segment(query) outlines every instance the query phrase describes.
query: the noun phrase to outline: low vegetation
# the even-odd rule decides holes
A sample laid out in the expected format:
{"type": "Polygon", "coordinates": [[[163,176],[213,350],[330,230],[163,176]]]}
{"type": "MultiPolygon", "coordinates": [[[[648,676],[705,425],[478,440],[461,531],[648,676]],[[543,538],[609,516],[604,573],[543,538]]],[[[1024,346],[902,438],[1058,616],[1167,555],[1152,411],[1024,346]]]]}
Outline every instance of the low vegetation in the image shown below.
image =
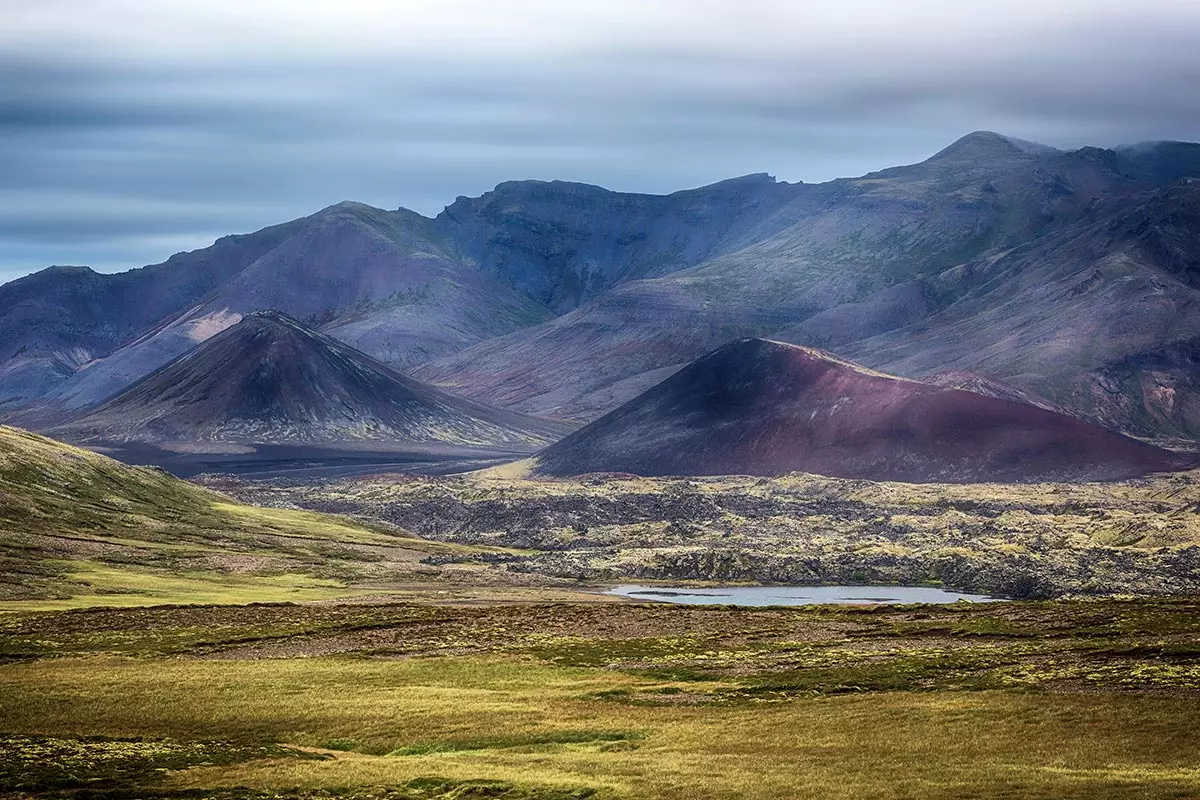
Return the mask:
{"type": "Polygon", "coordinates": [[[503,470],[459,477],[419,478],[393,475],[314,483],[252,482],[212,477],[207,488],[175,479],[160,470],[133,467],[12,428],[0,427],[0,601],[26,609],[176,603],[307,601],[444,591],[443,600],[568,597],[580,584],[631,580],[797,583],[931,583],[968,591],[1023,598],[1200,594],[1200,473],[1182,473],[1109,484],[949,485],[850,481],[799,474],[777,478],[650,479],[611,475],[552,482],[508,476],[503,470]]]}
{"type": "Polygon", "coordinates": [[[396,525],[427,538],[466,545],[517,548],[523,553],[479,557],[511,573],[596,581],[637,579],[800,583],[938,583],[962,590],[1030,599],[1073,595],[1200,595],[1200,471],[1112,483],[1008,484],[909,484],[845,480],[800,474],[776,478],[651,479],[606,474],[552,482],[516,477],[511,467],[475,475],[441,478],[383,476],[301,485],[213,481],[224,490],[255,504],[335,512],[396,525]]]}
{"type": "Polygon", "coordinates": [[[164,603],[240,603],[283,600],[312,601],[386,593],[416,583],[487,584],[490,567],[474,558],[495,549],[425,541],[383,524],[365,524],[341,517],[296,510],[249,507],[156,469],[127,466],[106,457],[13,428],[0,426],[0,601],[8,609],[65,608],[93,605],[119,606],[164,603]]]}
{"type": "Polygon", "coordinates": [[[0,786],[32,797],[425,798],[962,798],[1186,798],[1200,793],[1197,744],[1190,734],[1200,721],[1200,604],[1185,599],[1022,603],[934,607],[762,609],[618,604],[546,604],[455,607],[406,604],[147,608],[11,614],[0,619],[0,705],[4,710],[0,786]]]}
{"type": "Polygon", "coordinates": [[[1029,575],[1026,594],[1070,590],[1086,575],[1098,592],[1136,580],[1151,594],[1186,585],[1186,571],[1162,567],[1196,557],[1192,475],[1104,486],[924,487],[793,477],[776,480],[652,481],[614,477],[543,483],[500,477],[387,479],[305,486],[212,484],[263,506],[11,429],[0,428],[0,542],[5,591],[0,606],[0,796],[12,800],[125,800],[136,797],[237,800],[583,800],[770,798],[1186,798],[1200,795],[1195,731],[1200,716],[1200,601],[1180,598],[1070,600],[951,606],[743,608],[545,601],[584,598],[574,578],[603,576],[858,580],[938,578],[955,585],[1017,586],[1003,576],[1029,575]],[[407,593],[423,602],[381,602],[378,596],[407,593]]]}

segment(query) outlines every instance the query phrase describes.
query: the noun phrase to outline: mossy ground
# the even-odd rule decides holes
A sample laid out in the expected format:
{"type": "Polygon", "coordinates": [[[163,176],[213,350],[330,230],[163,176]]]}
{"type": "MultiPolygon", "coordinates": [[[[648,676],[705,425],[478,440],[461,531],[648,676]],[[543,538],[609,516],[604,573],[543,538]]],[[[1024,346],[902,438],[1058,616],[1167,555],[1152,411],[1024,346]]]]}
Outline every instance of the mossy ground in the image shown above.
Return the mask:
{"type": "Polygon", "coordinates": [[[413,584],[476,585],[489,582],[490,569],[483,559],[516,554],[510,549],[426,541],[385,524],[366,524],[344,517],[298,510],[251,507],[157,470],[131,466],[18,429],[0,426],[0,602],[8,610],[147,605],[166,603],[246,603],[264,601],[316,601],[388,593],[413,584]]]}
{"type": "Polygon", "coordinates": [[[542,604],[453,607],[410,604],[169,607],[10,614],[0,621],[0,697],[8,772],[0,773],[2,787],[35,795],[93,793],[162,797],[847,798],[1185,798],[1200,795],[1200,748],[1193,735],[1200,721],[1200,600],[1130,600],[918,607],[765,609],[647,605],[542,604]],[[20,753],[65,753],[50,774],[20,753]]]}
{"type": "Polygon", "coordinates": [[[258,482],[223,486],[246,502],[350,514],[392,523],[426,538],[463,544],[521,548],[522,552],[492,561],[511,572],[600,581],[686,580],[790,584],[915,584],[935,581],[963,591],[1026,598],[1139,594],[1190,595],[1200,591],[1200,470],[1113,483],[921,485],[844,480],[799,474],[770,478],[735,476],[689,479],[599,475],[563,480],[521,480],[500,469],[472,475],[435,478],[376,476],[303,485],[258,482]]]}
{"type": "MultiPolygon", "coordinates": [[[[816,547],[836,535],[889,560],[915,540],[895,526],[908,525],[941,548],[1027,548],[1045,539],[1044,572],[1061,569],[1051,554],[1075,546],[1116,560],[1122,552],[1194,548],[1193,476],[1105,487],[1079,507],[1078,488],[964,489],[949,500],[940,489],[823,483],[815,479],[629,487],[600,484],[586,497],[577,483],[545,488],[431,481],[367,487],[370,499],[429,522],[446,541],[426,542],[387,525],[286,509],[251,508],[153,470],[132,468],[22,432],[0,427],[0,577],[0,735],[0,796],[16,798],[422,799],[487,797],[532,800],[644,798],[1183,798],[1200,796],[1200,601],[1184,599],[1077,601],[927,607],[763,609],[591,603],[494,604],[504,596],[548,597],[561,590],[488,584],[536,548],[552,555],[583,546],[622,552],[630,508],[646,511],[635,533],[663,553],[702,552],[753,517],[752,540],[766,552],[785,539],[816,547]],[[323,600],[392,592],[407,584],[426,603],[235,605],[256,600],[323,600]],[[462,510],[518,536],[483,536],[456,521],[462,510]],[[1134,541],[1127,514],[1165,524],[1134,541]],[[429,600],[486,600],[490,605],[434,606],[429,600]],[[1121,543],[1096,544],[1111,529],[1121,543]],[[596,513],[617,522],[587,522],[596,513]]],[[[1134,574],[1114,560],[1109,573],[1134,574]]]]}

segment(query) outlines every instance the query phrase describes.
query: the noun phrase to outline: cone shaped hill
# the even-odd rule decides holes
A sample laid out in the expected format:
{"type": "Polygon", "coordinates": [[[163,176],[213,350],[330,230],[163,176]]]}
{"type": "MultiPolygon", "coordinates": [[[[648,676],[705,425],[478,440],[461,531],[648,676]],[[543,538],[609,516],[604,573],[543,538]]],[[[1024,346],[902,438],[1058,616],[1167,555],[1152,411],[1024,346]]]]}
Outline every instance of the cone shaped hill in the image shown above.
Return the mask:
{"type": "Polygon", "coordinates": [[[760,339],[742,339],[706,355],[639,396],[539,453],[533,467],[534,474],[565,476],[597,472],[624,472],[650,476],[739,474],[772,475],[801,471],[839,477],[912,482],[1027,482],[1057,480],[1109,480],[1181,468],[1188,459],[1069,416],[1029,404],[903,379],[872,371],[819,350],[760,339]]]}
{"type": "Polygon", "coordinates": [[[77,442],[264,442],[303,443],[362,442],[423,443],[532,449],[562,437],[571,427],[460,399],[417,381],[343,343],[308,328],[280,312],[266,311],[252,314],[96,408],[53,429],[56,436],[77,442]]]}

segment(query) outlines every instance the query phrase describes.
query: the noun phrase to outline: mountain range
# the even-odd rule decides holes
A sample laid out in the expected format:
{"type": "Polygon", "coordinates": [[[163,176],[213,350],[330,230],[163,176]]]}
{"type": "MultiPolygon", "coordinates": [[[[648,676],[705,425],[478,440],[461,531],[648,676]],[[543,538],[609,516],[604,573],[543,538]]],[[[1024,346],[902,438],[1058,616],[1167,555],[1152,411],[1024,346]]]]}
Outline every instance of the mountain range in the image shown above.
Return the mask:
{"type": "Polygon", "coordinates": [[[459,198],[435,218],[349,203],[128,272],[105,276],[81,267],[54,267],[0,286],[0,416],[39,430],[81,420],[138,382],[259,310],[276,309],[394,369],[473,400],[520,413],[587,422],[602,416],[706,353],[742,337],[762,337],[827,350],[874,369],[1020,399],[1144,437],[1200,437],[1200,145],[1164,142],[1112,149],[1059,150],[977,131],[920,163],[820,184],[786,183],[758,174],[663,196],[628,194],[565,182],[511,181],[478,198],[459,198]]]}
{"type": "Polygon", "coordinates": [[[1200,184],[1185,176],[1200,174],[1200,146],[1160,146],[1181,154],[1167,171],[1155,147],[1124,151],[1031,151],[995,134],[973,134],[923,163],[827,184],[794,187],[794,198],[767,216],[732,250],[668,275],[623,283],[582,307],[539,326],[487,341],[417,368],[414,374],[467,395],[530,413],[591,420],[654,384],[671,371],[734,338],[761,336],[828,349],[871,367],[912,378],[950,370],[971,372],[1139,435],[1195,436],[1194,389],[1186,368],[1200,329],[1196,315],[1200,184]]]}

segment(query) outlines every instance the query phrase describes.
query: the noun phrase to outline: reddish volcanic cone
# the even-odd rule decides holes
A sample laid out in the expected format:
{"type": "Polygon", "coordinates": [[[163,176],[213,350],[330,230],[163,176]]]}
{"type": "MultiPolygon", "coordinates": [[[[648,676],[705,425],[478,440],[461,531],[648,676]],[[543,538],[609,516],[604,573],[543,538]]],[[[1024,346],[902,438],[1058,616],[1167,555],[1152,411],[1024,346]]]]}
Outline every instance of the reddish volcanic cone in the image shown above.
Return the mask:
{"type": "Polygon", "coordinates": [[[564,476],[595,472],[625,472],[647,475],[779,474],[801,471],[839,477],[916,482],[1027,482],[1057,480],[1110,480],[1189,467],[1188,459],[1077,419],[1025,403],[921,383],[878,373],[818,350],[758,339],[744,339],[716,350],[622,406],[539,453],[533,470],[538,474],[564,476]]]}

